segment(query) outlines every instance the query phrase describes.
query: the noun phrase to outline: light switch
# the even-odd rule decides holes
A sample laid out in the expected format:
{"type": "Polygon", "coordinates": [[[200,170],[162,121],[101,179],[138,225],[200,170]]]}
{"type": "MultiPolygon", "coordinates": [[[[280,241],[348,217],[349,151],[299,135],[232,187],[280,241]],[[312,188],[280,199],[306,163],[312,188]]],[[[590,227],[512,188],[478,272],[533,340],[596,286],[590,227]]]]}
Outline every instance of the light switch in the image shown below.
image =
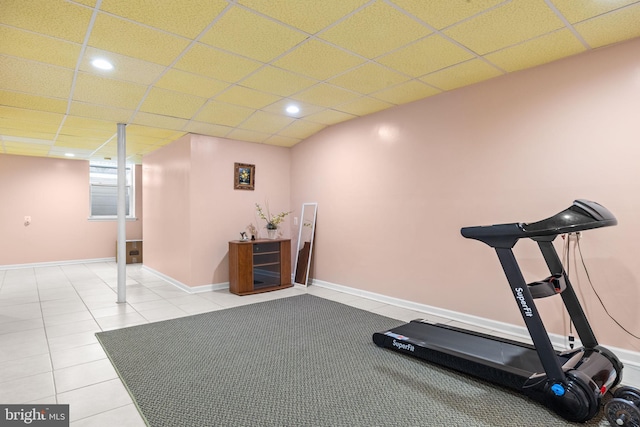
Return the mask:
{"type": "Polygon", "coordinates": [[[24,218],[24,222],[25,226],[27,226],[31,224],[31,216],[25,216],[24,218]]]}

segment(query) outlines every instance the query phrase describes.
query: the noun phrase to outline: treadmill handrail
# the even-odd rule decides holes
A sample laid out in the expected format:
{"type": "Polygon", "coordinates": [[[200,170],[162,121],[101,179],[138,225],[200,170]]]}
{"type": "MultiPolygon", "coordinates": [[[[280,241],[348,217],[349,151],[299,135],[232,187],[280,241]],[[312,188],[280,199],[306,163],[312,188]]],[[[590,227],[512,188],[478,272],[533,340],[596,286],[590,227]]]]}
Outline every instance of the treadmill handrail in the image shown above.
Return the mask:
{"type": "Polygon", "coordinates": [[[617,225],[617,219],[608,209],[595,202],[583,199],[576,199],[570,207],[559,213],[543,220],[529,223],[518,223],[465,227],[461,229],[461,234],[465,237],[481,241],[492,247],[509,248],[513,247],[520,238],[530,238],[534,239],[538,237],[552,236],[603,227],[617,225]]]}

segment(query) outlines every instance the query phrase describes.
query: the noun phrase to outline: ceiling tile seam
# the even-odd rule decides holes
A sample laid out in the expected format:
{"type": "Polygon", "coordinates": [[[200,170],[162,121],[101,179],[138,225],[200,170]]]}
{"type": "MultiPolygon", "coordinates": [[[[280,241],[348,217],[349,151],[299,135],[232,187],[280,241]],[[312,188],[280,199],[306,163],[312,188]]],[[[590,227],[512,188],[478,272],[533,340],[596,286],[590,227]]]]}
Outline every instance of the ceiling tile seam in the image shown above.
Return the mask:
{"type": "Polygon", "coordinates": [[[67,100],[67,108],[52,142],[55,144],[68,115],[69,115],[73,99],[77,79],[79,71],[88,43],[102,0],[97,0],[90,19],[78,57],[74,71],[70,90],[69,91],[69,96],[67,100]]]}
{"type": "MultiPolygon", "coordinates": [[[[152,83],[148,85],[146,90],[140,101],[127,122],[132,123],[146,99],[151,90],[169,70],[172,70],[182,57],[188,53],[211,28],[233,7],[233,3],[229,3],[194,39],[190,41],[186,48],[167,66],[163,70],[152,83]]],[[[192,117],[195,117],[209,101],[205,101],[192,117]]],[[[190,120],[180,129],[184,131],[186,127],[190,122],[190,120]]],[[[205,45],[207,44],[201,43],[205,45]]]]}
{"type": "Polygon", "coordinates": [[[634,7],[640,3],[640,0],[627,4],[621,6],[604,12],[594,16],[591,16],[580,21],[574,22],[576,23],[572,25],[584,23],[589,21],[604,17],[604,16],[615,13],[628,8],[630,9],[634,7]]]}
{"type": "MultiPolygon", "coordinates": [[[[293,96],[302,92],[321,83],[326,83],[327,79],[321,81],[309,76],[287,69],[276,66],[274,63],[312,40],[318,41],[329,45],[350,54],[355,55],[366,61],[370,61],[369,59],[349,50],[317,37],[317,35],[322,33],[342,22],[363,9],[375,3],[378,0],[371,0],[350,12],[323,29],[313,34],[307,32],[271,17],[251,8],[230,0],[230,5],[235,5],[279,24],[281,24],[293,30],[307,34],[307,38],[267,62],[263,62],[261,66],[235,83],[227,82],[232,84],[212,97],[202,106],[196,111],[190,120],[185,124],[184,129],[191,124],[194,119],[211,100],[215,100],[234,86],[239,86],[254,90],[256,90],[242,85],[242,82],[269,66],[282,70],[316,81],[313,85],[300,90],[285,97],[267,92],[258,91],[260,92],[280,96],[281,99],[261,108],[270,106],[284,99],[289,99],[293,96]]],[[[254,58],[246,57],[230,51],[216,47],[212,47],[223,52],[260,62],[254,58]]],[[[242,123],[254,114],[253,112],[249,117],[241,122],[242,123]]],[[[205,43],[201,43],[206,46],[211,47],[205,43]]],[[[330,78],[336,77],[335,75],[330,78]]]]}
{"type": "MultiPolygon", "coordinates": [[[[312,37],[316,36],[325,32],[357,13],[373,4],[379,0],[369,0],[369,1],[358,7],[341,18],[331,22],[331,24],[321,29],[314,33],[310,33],[292,25],[265,14],[248,6],[240,4],[235,1],[231,2],[237,6],[251,12],[264,18],[293,30],[300,32],[312,37]]],[[[319,2],[323,0],[315,0],[319,2]]]]}
{"type": "Polygon", "coordinates": [[[591,50],[592,48],[586,41],[582,36],[569,21],[556,7],[551,0],[545,0],[545,2],[550,9],[555,13],[558,18],[562,21],[566,28],[570,30],[571,32],[578,40],[587,50],[591,50]]]}
{"type": "Polygon", "coordinates": [[[388,0],[384,0],[399,11],[405,14],[432,31],[432,33],[428,35],[386,53],[375,58],[377,59],[390,54],[426,39],[435,35],[438,35],[457,46],[496,69],[502,74],[506,74],[508,72],[485,58],[465,45],[450,37],[442,31],[460,24],[466,21],[474,18],[512,2],[514,0],[508,0],[492,7],[484,10],[470,17],[464,19],[456,23],[443,28],[441,30],[434,27],[416,16],[409,13],[394,3],[392,3],[388,0]]]}
{"type": "MultiPolygon", "coordinates": [[[[338,77],[370,62],[378,65],[384,68],[401,74],[410,79],[416,79],[412,76],[401,71],[396,70],[350,50],[318,37],[322,33],[327,31],[355,14],[379,1],[377,0],[371,0],[355,9],[321,30],[313,34],[308,33],[248,7],[231,1],[229,2],[271,20],[276,23],[280,23],[295,30],[308,34],[307,38],[279,55],[266,62],[255,70],[214,96],[209,99],[214,100],[229,90],[235,85],[243,86],[242,82],[269,66],[295,74],[316,81],[316,83],[297,92],[291,94],[284,98],[289,98],[322,83],[329,84],[340,89],[346,88],[331,84],[328,80],[338,77]],[[348,54],[355,56],[364,61],[363,63],[355,67],[350,68],[338,74],[330,76],[329,79],[319,80],[295,71],[278,67],[274,63],[303,45],[310,42],[312,40],[321,42],[340,50],[348,54]]],[[[215,47],[224,52],[257,61],[255,58],[246,57],[230,51],[215,47]]],[[[194,114],[194,118],[205,107],[206,103],[194,114]]],[[[280,96],[282,95],[259,91],[259,92],[280,96]]],[[[386,52],[383,56],[392,52],[386,52]]],[[[192,119],[184,127],[188,126],[192,119]]],[[[208,46],[205,42],[201,44],[208,46]]],[[[352,91],[358,95],[362,94],[352,91]]],[[[424,37],[428,37],[432,34],[430,34],[424,37]]]]}
{"type": "Polygon", "coordinates": [[[59,41],[71,44],[78,46],[81,46],[81,43],[66,39],[39,32],[22,27],[18,27],[4,23],[0,22],[0,27],[5,27],[11,29],[20,31],[52,40],[59,41]]]}

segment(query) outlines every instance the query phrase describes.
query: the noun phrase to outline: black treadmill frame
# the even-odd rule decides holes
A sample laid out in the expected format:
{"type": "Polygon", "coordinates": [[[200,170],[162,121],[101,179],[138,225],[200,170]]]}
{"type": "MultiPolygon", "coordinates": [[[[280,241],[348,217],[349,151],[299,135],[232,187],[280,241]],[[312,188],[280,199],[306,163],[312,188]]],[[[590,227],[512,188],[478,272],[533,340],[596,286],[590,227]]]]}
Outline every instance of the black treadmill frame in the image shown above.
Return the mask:
{"type": "MultiPolygon", "coordinates": [[[[545,372],[532,372],[529,377],[521,375],[505,364],[500,365],[477,356],[456,352],[454,347],[445,349],[435,344],[404,336],[400,342],[415,343],[416,347],[409,350],[399,347],[394,338],[396,332],[411,329],[406,327],[417,321],[380,333],[375,333],[372,338],[377,345],[389,348],[513,388],[517,389],[535,399],[547,404],[566,418],[575,421],[586,421],[597,413],[601,397],[607,389],[616,386],[621,380],[622,365],[613,353],[599,345],[556,250],[552,243],[558,235],[607,226],[616,225],[618,220],[608,210],[597,203],[585,200],[575,200],[571,207],[547,219],[533,223],[518,223],[462,228],[461,233],[464,237],[478,240],[494,248],[533,343],[533,348],[545,372]],[[559,294],[574,326],[583,347],[563,352],[555,351],[535,304],[534,299],[559,294]],[[521,238],[529,238],[536,241],[551,275],[544,281],[527,284],[513,252],[513,247],[521,238]],[[565,392],[570,392],[570,396],[563,402],[565,392]]],[[[508,341],[523,348],[532,348],[525,344],[437,324],[422,328],[434,332],[430,327],[456,329],[460,334],[481,336],[496,343],[508,341]]]]}

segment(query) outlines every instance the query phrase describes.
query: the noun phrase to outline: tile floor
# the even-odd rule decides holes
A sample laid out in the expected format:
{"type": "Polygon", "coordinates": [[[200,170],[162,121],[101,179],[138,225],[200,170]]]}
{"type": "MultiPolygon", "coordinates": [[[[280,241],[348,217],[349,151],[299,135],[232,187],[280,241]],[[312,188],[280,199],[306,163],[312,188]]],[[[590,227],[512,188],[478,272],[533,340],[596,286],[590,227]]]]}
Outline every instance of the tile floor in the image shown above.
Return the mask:
{"type": "Polygon", "coordinates": [[[262,294],[239,297],[225,290],[194,294],[188,294],[136,264],[127,266],[127,304],[116,304],[117,270],[116,262],[106,262],[0,270],[0,403],[5,404],[69,404],[72,427],[101,426],[141,426],[145,425],[127,392],[95,336],[96,332],[109,330],[306,293],[330,299],[403,321],[426,316],[421,313],[317,286],[297,287],[262,294]]]}

